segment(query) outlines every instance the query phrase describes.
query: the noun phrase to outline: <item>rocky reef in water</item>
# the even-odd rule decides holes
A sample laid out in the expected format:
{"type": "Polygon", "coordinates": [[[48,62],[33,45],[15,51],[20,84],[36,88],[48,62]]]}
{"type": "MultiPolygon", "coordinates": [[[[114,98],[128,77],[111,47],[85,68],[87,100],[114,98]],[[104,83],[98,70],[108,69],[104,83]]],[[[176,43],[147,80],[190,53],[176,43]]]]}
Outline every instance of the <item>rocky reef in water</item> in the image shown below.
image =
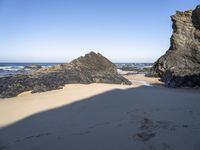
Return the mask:
{"type": "Polygon", "coordinates": [[[151,70],[151,75],[161,77],[161,80],[165,82],[168,87],[200,87],[200,4],[195,10],[191,10],[183,12],[177,11],[175,15],[171,16],[173,32],[171,39],[171,42],[169,50],[155,62],[151,70]]]}
{"type": "Polygon", "coordinates": [[[91,83],[102,83],[123,84],[131,85],[131,82],[123,77],[117,74],[117,69],[115,65],[105,57],[98,53],[90,52],[90,53],[78,58],[74,60],[68,64],[61,64],[46,68],[41,69],[28,74],[19,74],[6,77],[0,78],[0,97],[3,98],[12,97],[16,96],[21,93],[27,91],[38,92],[42,92],[62,88],[65,84],[80,83],[86,84],[91,83]]]}
{"type": "Polygon", "coordinates": [[[42,66],[34,64],[26,66],[25,65],[24,69],[37,70],[42,68],[42,66]]]}

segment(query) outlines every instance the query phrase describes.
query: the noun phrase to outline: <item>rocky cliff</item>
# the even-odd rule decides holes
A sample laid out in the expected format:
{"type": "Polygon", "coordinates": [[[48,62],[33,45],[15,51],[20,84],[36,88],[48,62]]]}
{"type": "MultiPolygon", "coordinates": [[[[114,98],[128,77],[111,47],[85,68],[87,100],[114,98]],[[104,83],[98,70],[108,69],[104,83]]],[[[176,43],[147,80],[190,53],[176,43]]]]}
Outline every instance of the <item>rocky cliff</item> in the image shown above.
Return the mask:
{"type": "Polygon", "coordinates": [[[159,76],[165,82],[167,86],[172,87],[176,87],[187,86],[191,87],[200,86],[200,6],[197,6],[195,10],[191,10],[183,12],[177,11],[176,14],[171,17],[171,19],[173,23],[172,27],[173,29],[173,33],[171,38],[171,42],[169,50],[155,62],[153,67],[151,71],[151,75],[155,76],[159,76]]]}
{"type": "Polygon", "coordinates": [[[65,84],[76,83],[81,83],[85,84],[90,83],[102,83],[125,84],[131,84],[131,82],[121,76],[117,74],[117,69],[115,65],[106,58],[100,54],[92,52],[74,60],[68,64],[62,64],[50,67],[50,68],[41,69],[30,74],[20,74],[7,77],[0,78],[0,98],[11,97],[16,96],[22,92],[27,91],[38,92],[42,92],[50,90],[62,88],[65,84]]]}

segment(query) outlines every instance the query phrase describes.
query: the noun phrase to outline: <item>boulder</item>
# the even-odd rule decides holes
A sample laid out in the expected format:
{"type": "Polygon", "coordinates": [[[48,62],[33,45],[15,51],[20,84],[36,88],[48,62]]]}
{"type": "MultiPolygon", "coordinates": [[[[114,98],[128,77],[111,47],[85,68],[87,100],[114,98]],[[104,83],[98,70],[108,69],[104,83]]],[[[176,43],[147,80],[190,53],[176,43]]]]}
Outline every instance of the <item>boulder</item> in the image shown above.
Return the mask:
{"type": "Polygon", "coordinates": [[[197,6],[195,10],[191,10],[183,12],[177,11],[175,15],[171,16],[171,19],[173,23],[172,27],[173,29],[173,33],[171,37],[171,42],[169,50],[155,62],[151,70],[151,75],[161,77],[161,80],[165,82],[167,86],[172,87],[193,87],[200,86],[200,6],[197,6]]]}

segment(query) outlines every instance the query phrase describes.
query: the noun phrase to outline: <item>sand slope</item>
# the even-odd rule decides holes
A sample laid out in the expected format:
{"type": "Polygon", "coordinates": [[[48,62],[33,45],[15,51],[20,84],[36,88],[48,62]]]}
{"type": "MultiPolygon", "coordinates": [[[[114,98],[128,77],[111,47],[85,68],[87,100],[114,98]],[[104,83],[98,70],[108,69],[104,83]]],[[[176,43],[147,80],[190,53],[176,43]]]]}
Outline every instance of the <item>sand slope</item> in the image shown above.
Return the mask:
{"type": "Polygon", "coordinates": [[[109,150],[113,149],[118,150],[148,149],[171,150],[200,150],[200,92],[191,90],[179,90],[154,87],[144,87],[144,86],[132,88],[121,85],[100,85],[93,84],[91,85],[79,85],[70,87],[66,90],[58,90],[45,93],[31,95],[27,94],[12,99],[8,99],[0,102],[0,119],[1,125],[9,125],[0,129],[0,145],[1,149],[20,150],[26,150],[33,149],[42,150],[46,149],[51,150],[81,150],[109,150]],[[17,121],[17,116],[23,120],[13,123],[11,121],[17,121]],[[44,112],[33,114],[40,110],[44,112]],[[81,94],[84,99],[79,100],[81,94]],[[53,107],[55,109],[46,110],[53,107]],[[24,119],[21,118],[28,116],[24,119]]]}

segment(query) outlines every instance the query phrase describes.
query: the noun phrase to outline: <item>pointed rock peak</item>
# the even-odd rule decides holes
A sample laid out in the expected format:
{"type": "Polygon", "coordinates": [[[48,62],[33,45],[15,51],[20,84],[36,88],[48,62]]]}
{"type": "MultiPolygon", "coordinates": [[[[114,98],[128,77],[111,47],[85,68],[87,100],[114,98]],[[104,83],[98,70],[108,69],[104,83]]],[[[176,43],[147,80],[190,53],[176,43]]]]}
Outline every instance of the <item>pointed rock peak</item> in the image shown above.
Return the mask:
{"type": "Polygon", "coordinates": [[[94,56],[99,54],[92,51],[90,53],[84,54],[87,55],[93,55],[94,56]]]}
{"type": "Polygon", "coordinates": [[[72,61],[70,64],[77,68],[77,69],[82,70],[84,69],[86,71],[95,71],[93,70],[100,71],[106,71],[112,73],[117,73],[116,70],[117,70],[115,64],[114,64],[105,57],[99,53],[91,52],[87,54],[84,55],[86,56],[82,56],[72,61]]]}
{"type": "Polygon", "coordinates": [[[73,60],[72,63],[76,61],[80,61],[87,60],[88,58],[88,62],[90,58],[90,61],[92,59],[107,59],[108,62],[109,60],[99,53],[96,53],[92,51],[89,53],[85,54],[85,56],[81,56],[76,59],[73,60]]]}

